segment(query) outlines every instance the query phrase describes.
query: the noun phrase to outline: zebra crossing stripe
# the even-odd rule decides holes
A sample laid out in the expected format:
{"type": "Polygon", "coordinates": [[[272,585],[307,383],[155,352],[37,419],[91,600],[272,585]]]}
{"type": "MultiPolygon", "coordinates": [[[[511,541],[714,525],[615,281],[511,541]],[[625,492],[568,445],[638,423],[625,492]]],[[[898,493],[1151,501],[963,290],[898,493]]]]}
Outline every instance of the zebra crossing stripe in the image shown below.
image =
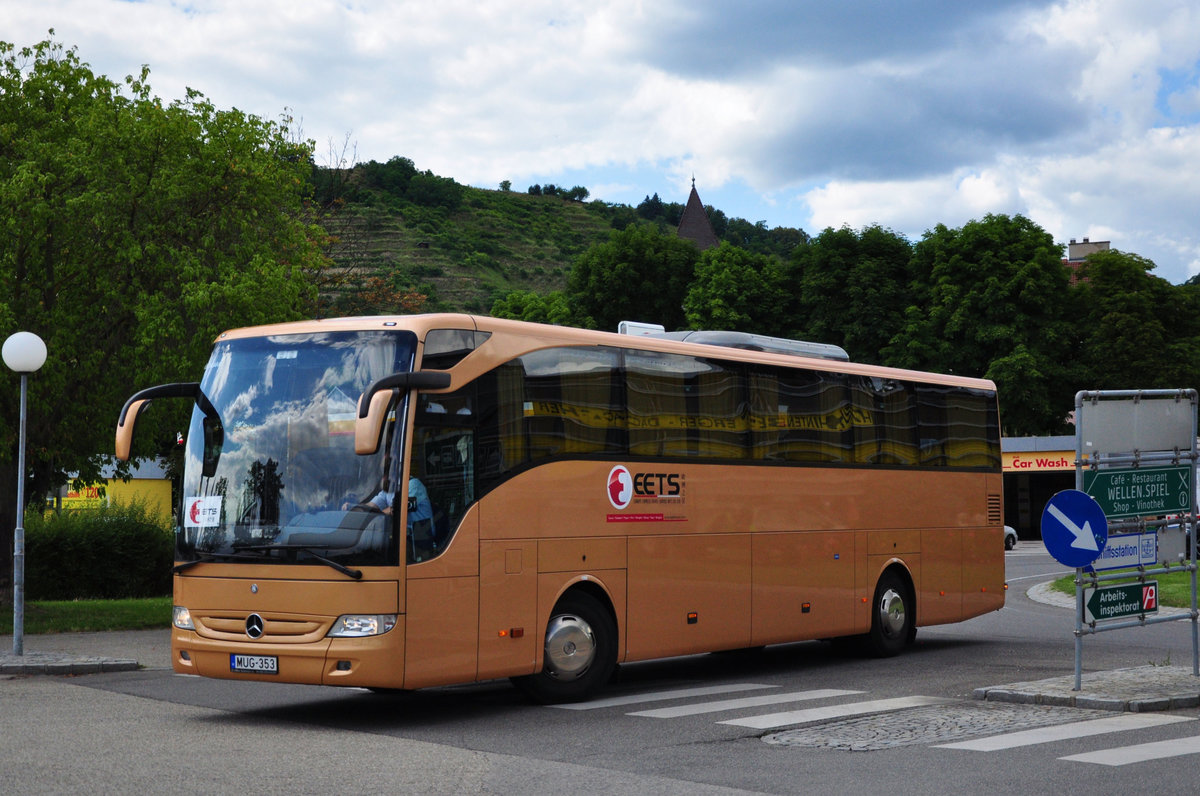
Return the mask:
{"type": "Polygon", "coordinates": [[[973,740],[937,745],[933,748],[959,749],[977,751],[994,751],[1115,732],[1141,729],[1184,721],[1193,721],[1192,717],[1183,716],[1127,713],[1116,716],[1012,732],[973,740]]]}
{"type": "Polygon", "coordinates": [[[684,705],[629,713],[628,715],[655,718],[672,718],[746,708],[851,695],[865,693],[860,691],[832,689],[820,689],[807,691],[782,693],[723,700],[712,702],[684,705]]]}
{"type": "Polygon", "coordinates": [[[1113,766],[1120,766],[1135,763],[1200,753],[1200,736],[1139,744],[1058,758],[1063,760],[1113,766]]]}
{"type": "Polygon", "coordinates": [[[748,727],[756,729],[766,729],[879,712],[886,712],[916,707],[950,703],[957,701],[953,699],[919,696],[867,701],[776,713],[718,722],[720,724],[748,727]]]}
{"type": "Polygon", "coordinates": [[[552,705],[550,707],[569,710],[588,710],[667,700],[732,693],[754,690],[778,688],[780,686],[749,683],[736,683],[718,686],[714,686],[678,689],[669,691],[651,692],[599,699],[587,702],[552,705]]]}

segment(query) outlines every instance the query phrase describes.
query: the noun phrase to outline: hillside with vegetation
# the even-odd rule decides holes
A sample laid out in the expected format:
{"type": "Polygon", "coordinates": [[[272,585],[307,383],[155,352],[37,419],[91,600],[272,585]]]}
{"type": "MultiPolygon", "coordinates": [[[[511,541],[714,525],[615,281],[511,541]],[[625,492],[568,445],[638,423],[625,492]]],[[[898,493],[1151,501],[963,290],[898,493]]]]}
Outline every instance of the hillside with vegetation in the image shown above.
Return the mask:
{"type": "MultiPolygon", "coordinates": [[[[587,188],[533,185],[516,191],[506,182],[495,190],[471,187],[417,168],[409,158],[395,157],[384,163],[372,161],[346,169],[314,169],[314,198],[320,223],[329,236],[327,251],[335,265],[322,284],[321,314],[334,315],[405,311],[463,311],[486,314],[497,300],[516,290],[544,294],[565,289],[572,263],[592,246],[606,242],[613,231],[640,222],[674,230],[685,206],[662,201],[656,194],[635,207],[588,200],[587,188]]],[[[800,229],[773,229],[726,216],[712,206],[705,208],[718,235],[753,250],[771,251],[785,257],[808,237],[800,229]]]]}

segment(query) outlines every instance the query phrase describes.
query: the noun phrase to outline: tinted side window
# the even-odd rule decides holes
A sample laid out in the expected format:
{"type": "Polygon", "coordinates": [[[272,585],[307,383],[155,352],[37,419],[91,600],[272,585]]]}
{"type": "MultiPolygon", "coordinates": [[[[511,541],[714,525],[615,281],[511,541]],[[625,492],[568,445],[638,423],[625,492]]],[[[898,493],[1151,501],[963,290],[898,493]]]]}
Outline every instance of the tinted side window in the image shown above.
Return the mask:
{"type": "Polygon", "coordinates": [[[612,349],[560,348],[530,353],[520,358],[525,388],[522,410],[529,460],[593,454],[624,454],[624,413],[618,376],[618,352],[612,349]]]}
{"type": "Polygon", "coordinates": [[[490,333],[459,329],[438,329],[427,332],[422,362],[422,369],[444,370],[452,368],[490,337],[490,333]]]}
{"type": "Polygon", "coordinates": [[[588,347],[562,347],[530,353],[496,368],[478,381],[479,446],[477,465],[483,491],[523,468],[556,458],[601,457],[694,458],[708,460],[752,459],[790,463],[887,466],[998,467],[999,447],[994,396],[980,392],[881,378],[769,366],[759,366],[655,352],[588,347]]]}
{"type": "Polygon", "coordinates": [[[719,458],[743,458],[749,455],[749,414],[741,369],[736,364],[676,355],[650,352],[625,352],[625,382],[628,413],[629,451],[632,455],[719,458]]]}
{"type": "Polygon", "coordinates": [[[849,381],[851,388],[851,399],[856,411],[853,429],[855,444],[855,462],[865,464],[912,465],[918,464],[916,407],[912,385],[898,380],[873,377],[851,377],[849,381]]]}
{"type": "Polygon", "coordinates": [[[687,456],[689,452],[684,420],[687,414],[686,392],[688,375],[694,370],[694,360],[676,355],[627,351],[625,355],[625,381],[628,418],[629,451],[631,455],[648,457],[687,456]]]}
{"type": "Polygon", "coordinates": [[[509,473],[527,461],[524,427],[524,370],[518,360],[504,364],[478,379],[478,406],[479,422],[477,463],[481,494],[508,477],[509,473]]]}
{"type": "Polygon", "coordinates": [[[952,467],[998,467],[1000,462],[997,415],[994,396],[984,392],[920,384],[917,389],[920,444],[920,463],[926,465],[952,467]]]}
{"type": "Polygon", "coordinates": [[[700,360],[707,368],[699,370],[690,380],[689,395],[689,421],[694,429],[696,455],[706,458],[739,459],[750,456],[748,405],[742,368],[734,363],[725,363],[708,360],[700,360]]]}
{"type": "Polygon", "coordinates": [[[485,490],[520,469],[552,458],[597,455],[624,456],[629,446],[625,433],[625,410],[616,349],[562,348],[534,352],[500,366],[479,379],[479,477],[485,490]]]}
{"type": "MultiPolygon", "coordinates": [[[[476,415],[475,384],[469,384],[454,393],[419,395],[410,458],[410,491],[415,479],[424,487],[432,516],[410,524],[408,536],[408,559],[410,563],[436,557],[448,546],[461,520],[476,497],[476,415]]],[[[417,508],[410,492],[410,512],[417,508]]]]}
{"type": "Polygon", "coordinates": [[[852,405],[843,377],[839,374],[781,368],[757,369],[752,377],[751,424],[754,429],[753,449],[756,458],[794,462],[848,463],[853,461],[853,439],[851,432],[856,422],[861,423],[863,419],[852,405]]]}

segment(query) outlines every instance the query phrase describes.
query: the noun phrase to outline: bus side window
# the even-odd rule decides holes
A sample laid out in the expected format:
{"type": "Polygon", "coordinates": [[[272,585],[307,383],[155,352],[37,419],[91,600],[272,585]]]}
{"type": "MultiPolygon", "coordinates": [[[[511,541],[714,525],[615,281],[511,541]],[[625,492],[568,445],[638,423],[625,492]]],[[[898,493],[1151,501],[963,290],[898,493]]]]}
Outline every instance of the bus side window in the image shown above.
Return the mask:
{"type": "Polygon", "coordinates": [[[420,395],[414,432],[410,472],[422,482],[428,494],[433,513],[429,541],[416,539],[418,550],[424,549],[423,559],[435,557],[450,544],[455,530],[475,498],[475,413],[473,403],[474,388],[469,386],[455,394],[420,395]]]}

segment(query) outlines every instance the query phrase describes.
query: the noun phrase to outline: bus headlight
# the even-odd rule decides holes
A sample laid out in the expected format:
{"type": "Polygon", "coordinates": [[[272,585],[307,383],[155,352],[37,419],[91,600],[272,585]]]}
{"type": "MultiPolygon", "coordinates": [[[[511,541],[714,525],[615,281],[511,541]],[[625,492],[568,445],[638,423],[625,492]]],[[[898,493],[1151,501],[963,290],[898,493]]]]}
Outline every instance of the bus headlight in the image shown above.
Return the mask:
{"type": "Polygon", "coordinates": [[[172,623],[175,628],[187,630],[195,630],[195,626],[191,617],[189,609],[183,606],[173,606],[173,616],[172,623]]]}
{"type": "Polygon", "coordinates": [[[342,615],[334,623],[327,636],[344,638],[363,637],[379,635],[389,632],[396,624],[398,615],[392,614],[382,615],[342,615]]]}

